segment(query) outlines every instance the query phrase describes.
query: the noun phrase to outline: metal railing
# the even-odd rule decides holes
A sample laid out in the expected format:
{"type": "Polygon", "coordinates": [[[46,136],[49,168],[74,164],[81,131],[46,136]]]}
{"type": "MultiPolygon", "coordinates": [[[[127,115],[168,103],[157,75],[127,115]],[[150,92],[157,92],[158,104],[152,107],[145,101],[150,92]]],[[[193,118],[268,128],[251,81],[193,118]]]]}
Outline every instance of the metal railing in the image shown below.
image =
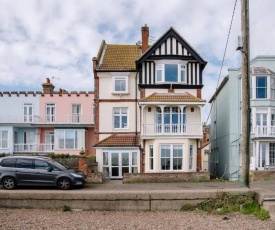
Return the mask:
{"type": "Polygon", "coordinates": [[[30,153],[42,153],[40,152],[46,153],[50,153],[54,152],[54,144],[38,144],[32,143],[34,144],[14,144],[14,152],[21,153],[27,152],[30,153]]]}
{"type": "Polygon", "coordinates": [[[94,119],[92,114],[84,115],[77,114],[71,115],[73,114],[67,114],[65,115],[43,115],[45,116],[39,115],[0,115],[0,123],[21,123],[40,124],[94,124],[94,119]]]}
{"type": "Polygon", "coordinates": [[[202,135],[202,125],[200,124],[146,124],[142,125],[142,135],[202,135]]]}

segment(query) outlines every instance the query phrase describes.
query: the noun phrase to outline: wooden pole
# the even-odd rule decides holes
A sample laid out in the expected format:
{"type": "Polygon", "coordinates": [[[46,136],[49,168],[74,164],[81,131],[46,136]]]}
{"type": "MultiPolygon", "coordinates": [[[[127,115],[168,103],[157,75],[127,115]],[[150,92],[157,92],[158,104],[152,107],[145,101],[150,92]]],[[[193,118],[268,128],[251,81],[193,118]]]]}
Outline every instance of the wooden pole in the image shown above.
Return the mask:
{"type": "Polygon", "coordinates": [[[242,154],[241,187],[249,187],[249,169],[250,161],[249,163],[250,155],[249,147],[250,143],[250,88],[249,84],[250,84],[249,78],[250,74],[249,57],[249,0],[242,0],[241,5],[241,21],[242,21],[241,25],[243,42],[242,57],[242,154]]]}

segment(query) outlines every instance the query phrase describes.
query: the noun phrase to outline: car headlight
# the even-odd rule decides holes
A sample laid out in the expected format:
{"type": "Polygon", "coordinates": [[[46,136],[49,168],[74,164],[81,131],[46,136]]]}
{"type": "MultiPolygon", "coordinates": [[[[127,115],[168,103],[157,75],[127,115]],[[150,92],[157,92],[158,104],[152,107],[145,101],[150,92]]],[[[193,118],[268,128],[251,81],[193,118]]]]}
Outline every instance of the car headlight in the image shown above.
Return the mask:
{"type": "Polygon", "coordinates": [[[74,173],[71,173],[71,175],[78,178],[82,178],[82,176],[78,174],[74,173]]]}

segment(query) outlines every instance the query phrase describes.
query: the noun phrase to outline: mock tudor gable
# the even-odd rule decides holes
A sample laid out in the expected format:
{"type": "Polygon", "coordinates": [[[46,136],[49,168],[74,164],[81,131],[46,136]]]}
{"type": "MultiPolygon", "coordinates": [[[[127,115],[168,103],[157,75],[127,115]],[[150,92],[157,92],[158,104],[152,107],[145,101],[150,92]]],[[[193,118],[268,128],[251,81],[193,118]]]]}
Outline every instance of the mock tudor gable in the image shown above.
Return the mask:
{"type": "Polygon", "coordinates": [[[203,87],[202,78],[202,72],[207,63],[194,49],[185,39],[181,37],[173,27],[172,27],[159,39],[136,61],[137,69],[139,72],[139,86],[142,88],[169,88],[173,83],[173,88],[183,88],[179,85],[184,85],[184,88],[194,88],[200,89],[203,87]],[[172,74],[164,74],[169,72],[172,74]],[[164,76],[170,76],[167,78],[164,76]]]}

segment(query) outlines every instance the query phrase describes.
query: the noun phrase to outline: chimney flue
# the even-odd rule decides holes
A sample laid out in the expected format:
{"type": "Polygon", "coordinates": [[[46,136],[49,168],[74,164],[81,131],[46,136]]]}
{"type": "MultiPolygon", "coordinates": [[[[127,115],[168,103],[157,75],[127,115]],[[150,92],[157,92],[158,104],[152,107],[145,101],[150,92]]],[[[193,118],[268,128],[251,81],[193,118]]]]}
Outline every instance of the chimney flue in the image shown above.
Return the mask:
{"type": "Polygon", "coordinates": [[[145,26],[144,25],[141,29],[142,37],[142,53],[144,53],[148,50],[149,46],[149,26],[148,28],[146,23],[145,26]]]}

